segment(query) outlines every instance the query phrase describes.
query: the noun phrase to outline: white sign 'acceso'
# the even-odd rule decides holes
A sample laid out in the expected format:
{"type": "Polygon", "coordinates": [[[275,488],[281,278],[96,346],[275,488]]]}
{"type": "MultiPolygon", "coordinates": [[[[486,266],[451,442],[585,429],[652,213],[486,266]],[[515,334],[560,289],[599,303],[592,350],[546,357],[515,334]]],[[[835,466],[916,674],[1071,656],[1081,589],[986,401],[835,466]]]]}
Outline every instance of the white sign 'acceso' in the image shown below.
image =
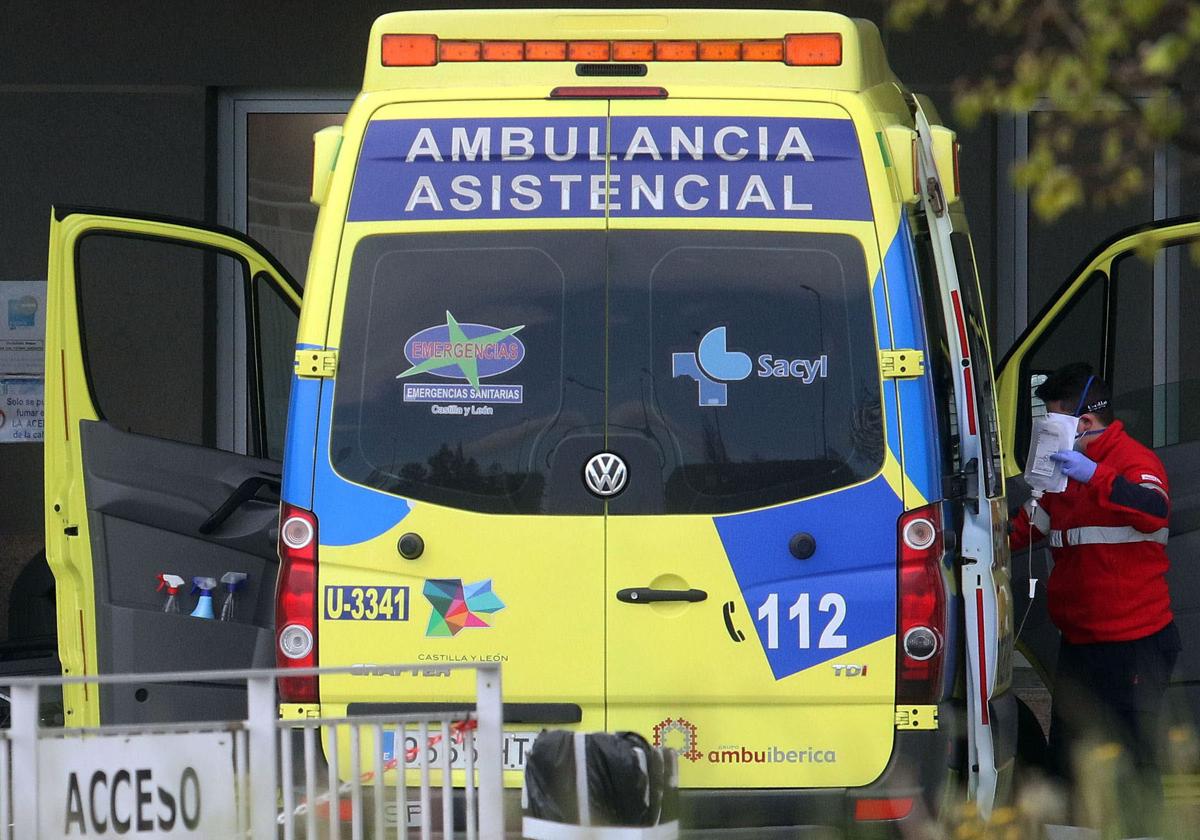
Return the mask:
{"type": "Polygon", "coordinates": [[[43,838],[168,837],[233,837],[237,827],[232,734],[212,732],[126,736],[68,737],[46,740],[40,745],[38,773],[39,791],[38,836],[43,838]]]}

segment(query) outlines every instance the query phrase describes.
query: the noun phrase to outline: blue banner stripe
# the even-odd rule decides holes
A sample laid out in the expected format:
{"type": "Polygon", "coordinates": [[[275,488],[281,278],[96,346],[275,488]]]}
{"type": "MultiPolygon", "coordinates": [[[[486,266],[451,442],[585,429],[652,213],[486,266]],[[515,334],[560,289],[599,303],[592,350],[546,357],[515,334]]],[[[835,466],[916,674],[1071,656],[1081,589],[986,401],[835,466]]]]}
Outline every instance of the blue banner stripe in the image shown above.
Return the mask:
{"type": "Polygon", "coordinates": [[[609,126],[603,117],[374,120],[367,128],[350,202],[349,221],[530,218],[695,217],[742,216],[768,218],[872,220],[864,165],[853,123],[848,119],[752,117],[615,117],[609,126]],[[611,127],[611,160],[606,144],[611,127]]]}

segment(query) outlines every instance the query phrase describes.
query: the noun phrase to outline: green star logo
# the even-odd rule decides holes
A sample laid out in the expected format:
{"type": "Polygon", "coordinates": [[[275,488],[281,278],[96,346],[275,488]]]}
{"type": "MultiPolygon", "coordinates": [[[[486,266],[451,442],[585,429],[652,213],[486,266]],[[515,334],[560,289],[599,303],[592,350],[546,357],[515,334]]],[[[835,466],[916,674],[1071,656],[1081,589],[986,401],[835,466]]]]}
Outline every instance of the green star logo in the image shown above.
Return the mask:
{"type": "Polygon", "coordinates": [[[468,338],[451,312],[446,310],[446,326],[449,338],[449,353],[426,359],[399,374],[397,378],[405,378],[423,373],[450,367],[457,367],[463,377],[475,388],[480,388],[477,359],[479,355],[479,350],[498,343],[522,330],[524,325],[496,331],[472,338],[468,338]]]}

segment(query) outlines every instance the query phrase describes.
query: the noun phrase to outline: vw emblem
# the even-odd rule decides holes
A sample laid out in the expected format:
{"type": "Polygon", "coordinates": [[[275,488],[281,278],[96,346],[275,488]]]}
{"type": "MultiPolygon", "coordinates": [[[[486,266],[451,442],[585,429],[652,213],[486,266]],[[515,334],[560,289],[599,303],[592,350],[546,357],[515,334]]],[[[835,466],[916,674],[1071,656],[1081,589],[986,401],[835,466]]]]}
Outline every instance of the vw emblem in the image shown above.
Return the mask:
{"type": "Polygon", "coordinates": [[[589,459],[584,468],[584,475],[585,483],[590,492],[599,497],[605,498],[614,496],[623,490],[627,482],[628,472],[625,462],[618,456],[612,453],[603,452],[595,455],[589,459]]]}

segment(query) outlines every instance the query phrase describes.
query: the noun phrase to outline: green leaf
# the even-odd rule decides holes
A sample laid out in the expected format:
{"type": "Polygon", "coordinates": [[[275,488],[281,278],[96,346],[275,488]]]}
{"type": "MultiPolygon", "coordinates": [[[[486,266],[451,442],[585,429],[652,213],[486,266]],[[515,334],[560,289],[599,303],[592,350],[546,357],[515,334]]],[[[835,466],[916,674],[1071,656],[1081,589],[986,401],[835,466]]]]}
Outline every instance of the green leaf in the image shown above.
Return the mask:
{"type": "Polygon", "coordinates": [[[1144,27],[1155,21],[1164,4],[1164,0],[1124,0],[1118,7],[1128,22],[1139,27],[1144,27]]]}
{"type": "Polygon", "coordinates": [[[1174,33],[1168,33],[1153,43],[1143,46],[1141,54],[1141,65],[1143,72],[1150,76],[1166,77],[1175,73],[1191,51],[1191,44],[1181,35],[1174,33]]]}
{"type": "Polygon", "coordinates": [[[1038,217],[1047,222],[1055,220],[1066,212],[1082,203],[1084,198],[1084,192],[1080,178],[1064,166],[1056,166],[1044,175],[1037,183],[1032,196],[1032,205],[1038,217]]]}
{"type": "Polygon", "coordinates": [[[1123,144],[1120,130],[1116,128],[1109,128],[1104,134],[1102,142],[1102,163],[1106,168],[1114,166],[1120,159],[1123,153],[1123,144]]]}
{"type": "Polygon", "coordinates": [[[1178,133],[1183,126],[1186,116],[1182,103],[1170,90],[1160,89],[1141,102],[1143,126],[1150,137],[1160,139],[1167,139],[1178,133]]]}

